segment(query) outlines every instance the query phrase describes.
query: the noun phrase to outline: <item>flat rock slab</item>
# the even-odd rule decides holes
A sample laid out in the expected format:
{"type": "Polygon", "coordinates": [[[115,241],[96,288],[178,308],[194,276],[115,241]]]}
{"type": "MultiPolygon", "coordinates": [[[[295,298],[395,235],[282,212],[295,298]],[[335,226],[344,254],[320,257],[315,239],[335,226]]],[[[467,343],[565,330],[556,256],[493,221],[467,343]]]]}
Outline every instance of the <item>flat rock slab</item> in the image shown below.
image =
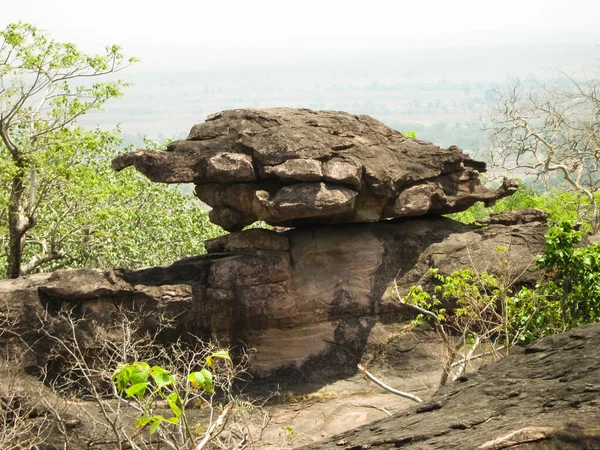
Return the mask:
{"type": "Polygon", "coordinates": [[[186,140],[173,141],[165,150],[145,150],[122,154],[113,159],[113,168],[119,171],[131,165],[154,181],[168,183],[195,183],[197,196],[211,207],[210,220],[230,231],[237,231],[259,219],[273,225],[289,226],[359,222],[374,222],[389,218],[451,213],[464,210],[480,200],[488,204],[513,193],[517,187],[516,183],[508,181],[497,191],[490,191],[481,185],[478,175],[486,170],[485,163],[473,160],[456,146],[444,149],[430,143],[408,138],[371,117],[331,111],[313,111],[306,109],[276,108],[229,110],[209,116],[205,122],[194,126],[186,140]]]}
{"type": "Polygon", "coordinates": [[[516,450],[556,449],[591,450],[600,448],[600,324],[593,324],[544,339],[526,348],[517,349],[513,354],[498,362],[485,367],[475,374],[464,378],[441,389],[429,400],[391,418],[372,423],[336,436],[325,442],[301,448],[316,450],[332,449],[343,450],[404,448],[411,449],[499,450],[508,448],[516,450]]]}

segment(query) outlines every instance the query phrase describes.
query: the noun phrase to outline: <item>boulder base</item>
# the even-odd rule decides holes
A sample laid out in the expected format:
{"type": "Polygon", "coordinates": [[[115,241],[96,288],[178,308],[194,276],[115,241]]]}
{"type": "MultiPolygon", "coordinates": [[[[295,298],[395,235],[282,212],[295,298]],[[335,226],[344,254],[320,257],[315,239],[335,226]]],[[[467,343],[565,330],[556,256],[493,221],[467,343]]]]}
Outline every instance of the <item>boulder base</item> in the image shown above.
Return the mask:
{"type": "Polygon", "coordinates": [[[431,399],[400,414],[336,436],[325,442],[300,448],[307,450],[391,449],[400,447],[408,450],[430,448],[464,450],[497,450],[510,448],[516,450],[591,450],[600,448],[600,384],[600,324],[593,324],[544,339],[526,348],[515,348],[514,353],[496,363],[486,366],[477,373],[461,379],[440,389],[431,399]]]}
{"type": "MultiPolygon", "coordinates": [[[[257,229],[231,234],[206,242],[208,255],[182,260],[170,266],[131,271],[117,270],[75,269],[0,281],[0,305],[6,319],[19,324],[20,331],[31,336],[31,346],[43,345],[36,333],[41,319],[53,324],[60,308],[77,306],[78,314],[101,326],[112,318],[117,307],[135,308],[144,306],[145,310],[177,317],[176,337],[190,333],[207,337],[218,336],[233,344],[241,342],[258,350],[254,369],[256,373],[267,373],[286,366],[300,367],[310,362],[330,369],[337,373],[354,372],[372,328],[379,322],[393,323],[411,318],[391,293],[396,280],[401,295],[406,294],[410,286],[418,283],[431,287],[432,283],[427,274],[429,267],[436,267],[443,275],[467,267],[494,272],[501,270],[507,279],[519,278],[519,283],[533,284],[538,276],[530,262],[544,250],[546,226],[540,222],[512,225],[469,226],[444,218],[427,218],[402,221],[300,228],[279,232],[257,229]],[[282,342],[294,342],[283,347],[282,342]]],[[[25,367],[40,364],[44,351],[36,353],[26,352],[25,367]]]]}

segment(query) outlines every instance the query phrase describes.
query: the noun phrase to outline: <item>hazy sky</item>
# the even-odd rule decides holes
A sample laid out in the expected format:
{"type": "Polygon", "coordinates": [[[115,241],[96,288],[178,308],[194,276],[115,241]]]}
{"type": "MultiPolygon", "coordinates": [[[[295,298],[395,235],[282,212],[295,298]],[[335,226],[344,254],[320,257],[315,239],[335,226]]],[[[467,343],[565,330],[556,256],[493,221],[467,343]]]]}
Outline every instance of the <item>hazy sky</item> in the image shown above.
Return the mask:
{"type": "Polygon", "coordinates": [[[137,56],[141,61],[121,75],[132,83],[124,98],[109,103],[104,121],[109,127],[120,121],[125,132],[155,135],[160,131],[168,135],[181,132],[210,113],[235,107],[289,106],[347,110],[374,115],[386,121],[463,122],[476,118],[476,111],[458,112],[453,91],[397,91],[393,94],[364,89],[371,85],[393,86],[399,83],[460,83],[468,81],[501,84],[516,77],[547,79],[557,78],[557,69],[580,77],[583,71],[594,74],[600,65],[600,0],[293,0],[0,0],[0,30],[9,23],[21,21],[37,25],[59,42],[73,42],[87,52],[102,51],[106,44],[120,44],[126,56],[137,56]],[[438,100],[443,103],[438,112],[407,106],[418,99],[424,104],[438,100]]]}
{"type": "Polygon", "coordinates": [[[133,54],[145,60],[154,60],[153,53],[163,59],[171,50],[174,58],[185,59],[186,53],[224,60],[242,58],[286,49],[293,53],[305,50],[324,51],[340,49],[383,49],[403,47],[414,48],[536,42],[584,42],[600,44],[600,0],[504,0],[500,1],[470,0],[440,1],[430,0],[392,1],[370,0],[260,0],[194,1],[178,0],[102,0],[98,1],[64,0],[0,0],[0,27],[15,21],[29,22],[43,28],[58,40],[74,42],[87,49],[97,49],[106,44],[117,43],[123,46],[128,54],[133,54]]]}

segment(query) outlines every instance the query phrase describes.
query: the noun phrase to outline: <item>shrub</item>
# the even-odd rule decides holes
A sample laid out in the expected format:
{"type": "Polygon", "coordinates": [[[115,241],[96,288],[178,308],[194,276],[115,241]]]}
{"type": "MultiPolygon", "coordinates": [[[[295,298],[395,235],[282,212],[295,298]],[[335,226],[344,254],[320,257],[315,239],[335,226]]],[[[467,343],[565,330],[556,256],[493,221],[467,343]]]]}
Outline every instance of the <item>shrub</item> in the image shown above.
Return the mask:
{"type": "Polygon", "coordinates": [[[399,300],[416,312],[415,325],[430,320],[443,341],[445,349],[443,374],[440,384],[444,384],[450,375],[460,376],[471,359],[491,355],[498,357],[508,353],[514,345],[529,343],[541,337],[567,330],[573,327],[600,320],[600,244],[577,248],[582,239],[581,233],[576,231],[570,223],[564,222],[548,230],[545,253],[537,258],[535,264],[542,272],[542,277],[533,289],[522,286],[517,292],[512,289],[514,280],[508,280],[503,275],[496,276],[486,272],[478,273],[470,269],[460,270],[446,276],[431,268],[430,273],[438,283],[433,293],[427,292],[420,285],[411,287],[409,293],[399,300]]]}

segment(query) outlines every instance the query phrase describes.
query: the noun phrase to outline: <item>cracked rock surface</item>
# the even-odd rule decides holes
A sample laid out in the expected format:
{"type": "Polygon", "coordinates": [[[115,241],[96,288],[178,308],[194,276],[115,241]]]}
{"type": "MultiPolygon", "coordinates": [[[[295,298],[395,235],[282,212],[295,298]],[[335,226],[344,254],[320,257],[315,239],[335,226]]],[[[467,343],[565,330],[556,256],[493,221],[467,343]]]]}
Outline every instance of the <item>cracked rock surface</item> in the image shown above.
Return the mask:
{"type": "Polygon", "coordinates": [[[600,324],[596,323],[546,338],[525,348],[516,349],[513,354],[498,362],[485,367],[475,374],[461,379],[439,390],[430,400],[394,417],[369,424],[334,437],[328,441],[301,448],[314,450],[321,449],[355,450],[364,449],[425,449],[496,450],[509,448],[514,450],[555,449],[591,450],[600,448],[600,324]]]}
{"type": "Polygon", "coordinates": [[[195,183],[197,196],[211,207],[210,220],[230,231],[237,231],[259,219],[273,225],[289,226],[362,222],[375,222],[387,218],[445,214],[465,210],[478,201],[493,203],[496,199],[512,194],[518,186],[509,180],[496,191],[491,191],[481,185],[478,175],[486,170],[485,163],[473,160],[456,146],[444,149],[430,143],[409,138],[368,116],[329,111],[312,111],[307,109],[275,108],[229,110],[209,116],[204,123],[195,125],[186,139],[172,142],[165,150],[145,150],[121,154],[113,160],[113,168],[119,171],[131,165],[152,180],[167,183],[195,183]]]}

